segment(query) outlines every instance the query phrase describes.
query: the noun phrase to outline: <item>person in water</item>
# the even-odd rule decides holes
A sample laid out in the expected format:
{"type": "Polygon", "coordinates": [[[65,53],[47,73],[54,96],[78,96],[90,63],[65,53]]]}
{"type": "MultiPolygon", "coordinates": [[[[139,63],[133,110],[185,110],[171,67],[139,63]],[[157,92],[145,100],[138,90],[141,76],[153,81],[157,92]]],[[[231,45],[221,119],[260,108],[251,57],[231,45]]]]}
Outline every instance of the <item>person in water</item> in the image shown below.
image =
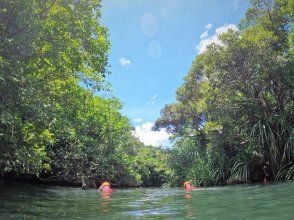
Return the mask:
{"type": "Polygon", "coordinates": [[[198,188],[199,187],[197,187],[193,185],[188,181],[187,180],[184,184],[184,187],[186,191],[194,190],[198,188]]]}
{"type": "Polygon", "coordinates": [[[112,192],[112,190],[111,186],[109,182],[103,182],[99,188],[100,191],[105,192],[112,192]]]}
{"type": "Polygon", "coordinates": [[[262,168],[264,175],[264,177],[263,182],[266,183],[269,181],[270,181],[270,177],[271,175],[269,171],[269,163],[268,160],[262,168]]]}

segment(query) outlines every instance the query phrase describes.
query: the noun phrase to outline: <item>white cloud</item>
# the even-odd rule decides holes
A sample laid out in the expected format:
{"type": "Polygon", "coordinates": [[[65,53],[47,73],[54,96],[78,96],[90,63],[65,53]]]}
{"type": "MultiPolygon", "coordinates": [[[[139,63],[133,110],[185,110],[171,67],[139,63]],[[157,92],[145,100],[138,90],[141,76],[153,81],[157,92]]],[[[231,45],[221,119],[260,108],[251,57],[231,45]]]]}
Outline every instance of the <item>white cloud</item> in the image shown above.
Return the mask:
{"type": "Polygon", "coordinates": [[[201,40],[199,44],[195,47],[198,49],[198,53],[200,54],[204,52],[207,48],[208,45],[212,43],[221,44],[219,38],[218,40],[219,35],[220,35],[226,32],[230,29],[237,31],[238,29],[236,25],[234,24],[226,24],[223,26],[219,27],[215,30],[215,34],[211,36],[206,35],[205,32],[201,34],[200,39],[201,37],[201,40]]]}
{"type": "Polygon", "coordinates": [[[211,29],[212,25],[213,24],[209,23],[204,26],[205,31],[200,35],[200,39],[203,39],[208,37],[208,31],[211,29]]]}
{"type": "Polygon", "coordinates": [[[205,25],[204,29],[205,27],[205,30],[210,30],[212,26],[212,24],[211,23],[207,23],[209,24],[205,25]]]}
{"type": "Polygon", "coordinates": [[[208,31],[204,31],[206,32],[203,32],[200,36],[201,39],[207,38],[208,36],[208,31]]]}
{"type": "Polygon", "coordinates": [[[238,29],[236,25],[234,24],[225,24],[224,26],[218,27],[215,31],[215,33],[219,35],[224,33],[228,31],[230,29],[231,29],[235,31],[239,30],[238,29]]]}
{"type": "Polygon", "coordinates": [[[155,100],[157,97],[157,95],[155,93],[151,98],[151,100],[155,100]]]}
{"type": "Polygon", "coordinates": [[[138,118],[134,119],[134,122],[140,123],[144,121],[142,118],[138,118]]]}
{"type": "Polygon", "coordinates": [[[151,97],[150,101],[146,102],[148,103],[146,104],[155,105],[155,101],[157,97],[157,95],[155,94],[151,97]]]}
{"type": "Polygon", "coordinates": [[[131,63],[132,62],[128,59],[124,57],[122,57],[119,59],[119,63],[123,66],[130,65],[131,63]]]}
{"type": "Polygon", "coordinates": [[[158,146],[163,145],[167,141],[170,136],[171,135],[167,133],[165,129],[161,129],[158,131],[152,131],[152,128],[154,124],[155,123],[147,122],[140,125],[139,125],[135,127],[135,131],[133,133],[137,138],[145,144],[147,145],[158,146]]]}

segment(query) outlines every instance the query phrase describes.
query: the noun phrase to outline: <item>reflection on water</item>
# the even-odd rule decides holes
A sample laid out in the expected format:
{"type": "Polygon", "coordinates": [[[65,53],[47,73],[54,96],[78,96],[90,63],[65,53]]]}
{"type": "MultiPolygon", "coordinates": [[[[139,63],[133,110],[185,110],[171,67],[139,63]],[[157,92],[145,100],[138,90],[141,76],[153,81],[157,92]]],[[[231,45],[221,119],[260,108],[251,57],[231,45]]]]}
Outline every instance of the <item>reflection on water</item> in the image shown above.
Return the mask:
{"type": "Polygon", "coordinates": [[[63,187],[56,187],[40,186],[5,182],[0,185],[0,219],[151,219],[184,219],[188,218],[207,219],[291,219],[294,214],[293,210],[294,198],[294,183],[267,185],[218,187],[210,188],[203,188],[194,191],[186,192],[182,189],[173,188],[169,189],[152,188],[115,190],[111,193],[89,190],[84,191],[79,188],[63,187]]]}
{"type": "Polygon", "coordinates": [[[188,194],[185,194],[184,198],[187,199],[191,199],[192,197],[192,195],[190,193],[186,193],[188,194]]]}
{"type": "Polygon", "coordinates": [[[109,212],[110,210],[109,208],[110,196],[112,192],[113,191],[102,191],[100,192],[102,199],[100,207],[101,205],[101,211],[105,212],[109,212]]]}

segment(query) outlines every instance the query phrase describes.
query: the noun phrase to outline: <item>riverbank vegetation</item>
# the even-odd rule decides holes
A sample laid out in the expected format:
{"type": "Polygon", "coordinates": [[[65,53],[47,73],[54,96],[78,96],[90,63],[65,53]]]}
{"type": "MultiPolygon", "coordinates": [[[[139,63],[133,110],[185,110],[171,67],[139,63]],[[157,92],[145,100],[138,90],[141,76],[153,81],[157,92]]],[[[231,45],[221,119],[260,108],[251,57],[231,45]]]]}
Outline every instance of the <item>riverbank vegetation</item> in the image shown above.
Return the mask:
{"type": "Polygon", "coordinates": [[[209,185],[262,181],[266,172],[272,180],[293,180],[294,168],[294,127],[293,101],[294,81],[293,66],[294,44],[293,19],[294,5],[292,0],[252,0],[252,7],[248,10],[237,31],[231,30],[220,36],[221,44],[211,44],[206,51],[196,57],[182,85],[177,91],[177,102],[165,106],[155,125],[155,129],[166,128],[173,136],[173,144],[168,150],[144,145],[133,134],[133,129],[128,118],[119,113],[122,105],[117,98],[110,96],[106,98],[101,97],[99,91],[107,91],[109,86],[106,80],[108,73],[108,54],[110,46],[107,28],[100,24],[100,5],[98,0],[77,1],[73,0],[13,0],[1,0],[0,6],[0,177],[6,179],[18,179],[23,180],[28,177],[35,181],[59,184],[78,184],[85,183],[90,186],[94,186],[104,180],[110,181],[118,186],[142,186],[181,185],[184,180],[191,180],[198,184],[209,185]]]}
{"type": "Polygon", "coordinates": [[[174,142],[170,156],[169,162],[172,172],[169,184],[176,185],[188,179],[202,185],[212,185],[232,183],[247,183],[265,180],[265,175],[272,180],[293,180],[294,170],[294,113],[294,70],[293,66],[294,30],[293,16],[294,10],[294,2],[290,0],[251,0],[251,8],[248,9],[245,17],[240,23],[238,31],[230,30],[219,37],[221,43],[209,45],[206,51],[196,57],[181,87],[177,90],[175,103],[169,104],[162,109],[161,116],[156,122],[155,129],[165,128],[174,135],[174,142]]]}
{"type": "Polygon", "coordinates": [[[121,104],[115,97],[103,98],[95,94],[101,90],[107,90],[108,86],[105,79],[107,75],[109,43],[107,29],[100,25],[100,6],[99,1],[93,0],[85,1],[63,0],[43,0],[39,1],[31,0],[24,1],[20,0],[11,1],[3,0],[0,4],[0,120],[0,174],[2,178],[23,179],[28,177],[42,182],[64,184],[78,184],[84,182],[94,186],[96,181],[108,180],[121,186],[155,185],[160,186],[165,177],[164,156],[160,156],[161,149],[146,147],[132,135],[132,128],[128,119],[120,113],[121,104]],[[158,160],[154,161],[154,155],[159,155],[158,160]]]}

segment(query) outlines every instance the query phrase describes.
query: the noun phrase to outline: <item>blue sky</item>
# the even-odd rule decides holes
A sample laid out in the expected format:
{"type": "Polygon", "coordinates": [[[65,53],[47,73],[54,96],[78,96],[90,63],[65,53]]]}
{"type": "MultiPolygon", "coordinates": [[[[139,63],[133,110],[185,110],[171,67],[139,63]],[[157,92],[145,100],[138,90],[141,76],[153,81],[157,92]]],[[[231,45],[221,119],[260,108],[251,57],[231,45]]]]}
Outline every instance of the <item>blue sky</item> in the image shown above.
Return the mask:
{"type": "Polygon", "coordinates": [[[112,86],[112,94],[120,99],[123,104],[122,113],[129,117],[136,130],[137,137],[147,144],[157,145],[165,143],[168,136],[164,130],[152,133],[151,128],[154,122],[160,116],[160,111],[165,104],[174,102],[176,89],[181,85],[196,55],[204,51],[207,44],[218,41],[217,36],[229,28],[236,29],[240,19],[244,17],[245,12],[249,5],[246,0],[102,0],[102,24],[108,27],[110,36],[111,48],[109,57],[111,74],[108,79],[112,86]]]}

